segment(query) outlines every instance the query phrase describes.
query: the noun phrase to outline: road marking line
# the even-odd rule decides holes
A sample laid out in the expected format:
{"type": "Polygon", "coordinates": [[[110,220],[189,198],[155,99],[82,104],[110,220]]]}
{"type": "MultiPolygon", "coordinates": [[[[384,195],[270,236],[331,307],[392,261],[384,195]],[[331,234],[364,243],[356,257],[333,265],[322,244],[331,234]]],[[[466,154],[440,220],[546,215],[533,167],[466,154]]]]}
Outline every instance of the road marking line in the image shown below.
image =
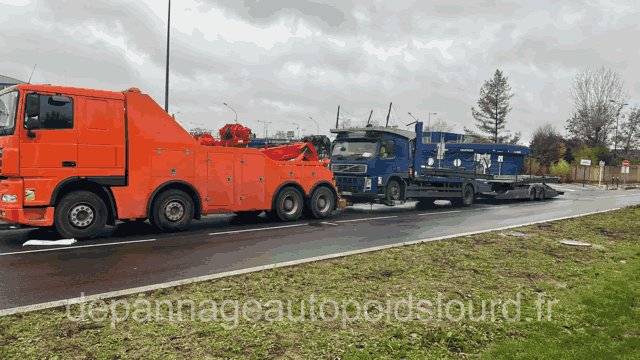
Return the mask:
{"type": "Polygon", "coordinates": [[[483,230],[414,241],[410,241],[344,252],[325,255],[309,258],[265,265],[208,275],[158,284],[92,295],[84,297],[84,293],[81,293],[83,297],[67,299],[50,302],[31,305],[0,310],[0,317],[21,313],[67,306],[73,304],[86,303],[100,299],[106,299],[134,294],[177,286],[206,281],[232,276],[250,273],[272,269],[337,258],[387,249],[427,242],[447,239],[465,236],[526,226],[534,224],[556,221],[618,210],[622,209],[620,208],[606,210],[575,215],[559,218],[534,222],[526,224],[514,225],[495,229],[483,230]]]}
{"type": "Polygon", "coordinates": [[[77,240],[73,239],[63,239],[61,240],[52,241],[50,240],[29,240],[23,244],[23,248],[25,246],[44,246],[65,245],[71,245],[77,242],[77,240]]]}
{"type": "Polygon", "coordinates": [[[397,218],[399,216],[386,216],[384,217],[369,218],[357,219],[346,220],[334,221],[337,223],[349,222],[358,221],[374,220],[381,219],[393,218],[397,218]]]}
{"type": "Polygon", "coordinates": [[[427,213],[417,214],[422,216],[425,215],[436,215],[450,213],[454,213],[461,212],[461,210],[457,210],[455,211],[451,211],[437,212],[427,213]]]}
{"type": "Polygon", "coordinates": [[[305,226],[310,224],[306,223],[304,224],[300,224],[281,226],[272,227],[256,229],[239,230],[222,232],[209,233],[209,235],[216,235],[231,234],[238,233],[251,232],[265,230],[278,229],[296,227],[305,226]]]}
{"type": "Polygon", "coordinates": [[[57,248],[47,249],[42,249],[25,251],[5,253],[0,253],[0,256],[19,254],[31,253],[38,252],[55,251],[67,249],[87,248],[89,247],[108,246],[112,245],[129,244],[134,243],[147,242],[156,241],[156,239],[148,239],[146,240],[141,240],[121,242],[117,242],[105,244],[98,244],[79,246],[70,246],[57,248]]]}
{"type": "Polygon", "coordinates": [[[339,226],[339,224],[328,222],[322,222],[323,224],[327,224],[337,226],[339,226]]]}

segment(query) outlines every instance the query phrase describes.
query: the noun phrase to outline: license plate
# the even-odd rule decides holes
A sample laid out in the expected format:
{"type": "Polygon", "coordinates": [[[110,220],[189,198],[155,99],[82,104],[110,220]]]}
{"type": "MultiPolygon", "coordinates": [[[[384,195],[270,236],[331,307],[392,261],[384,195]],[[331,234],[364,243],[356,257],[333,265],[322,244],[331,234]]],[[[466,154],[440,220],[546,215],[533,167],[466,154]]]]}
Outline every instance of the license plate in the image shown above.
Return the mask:
{"type": "Polygon", "coordinates": [[[352,192],[341,192],[341,195],[352,195],[352,192]]]}

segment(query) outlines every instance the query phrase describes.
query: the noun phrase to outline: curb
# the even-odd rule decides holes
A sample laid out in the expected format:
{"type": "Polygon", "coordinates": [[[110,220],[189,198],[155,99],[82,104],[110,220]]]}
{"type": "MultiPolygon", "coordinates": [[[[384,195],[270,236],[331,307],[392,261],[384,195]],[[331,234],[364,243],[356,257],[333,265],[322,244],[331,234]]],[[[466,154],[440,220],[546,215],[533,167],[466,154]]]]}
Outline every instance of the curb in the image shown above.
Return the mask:
{"type": "Polygon", "coordinates": [[[140,287],[86,296],[82,293],[82,297],[68,299],[0,310],[0,317],[21,313],[54,308],[105,299],[129,295],[171,287],[212,280],[230,276],[245,274],[276,268],[286,267],[296,265],[360,254],[404,246],[412,245],[467,236],[528,226],[542,223],[558,221],[591,215],[619,210],[623,208],[616,208],[611,209],[568,216],[553,219],[537,221],[523,224],[512,225],[504,227],[469,232],[404,242],[332,254],[325,255],[309,258],[254,267],[187,279],[140,287]]]}

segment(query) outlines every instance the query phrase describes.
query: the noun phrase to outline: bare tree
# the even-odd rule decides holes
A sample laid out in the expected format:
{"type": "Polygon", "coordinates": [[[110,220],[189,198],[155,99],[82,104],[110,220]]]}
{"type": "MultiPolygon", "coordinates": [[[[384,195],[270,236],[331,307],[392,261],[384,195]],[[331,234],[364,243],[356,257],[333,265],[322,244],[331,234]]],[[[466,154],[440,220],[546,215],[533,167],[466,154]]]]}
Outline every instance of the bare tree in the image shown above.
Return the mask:
{"type": "Polygon", "coordinates": [[[640,110],[638,107],[634,107],[631,111],[631,113],[627,116],[627,120],[623,123],[621,127],[618,141],[622,143],[625,154],[629,154],[630,151],[637,147],[640,140],[640,110]]]}
{"type": "Polygon", "coordinates": [[[426,130],[428,131],[437,132],[451,132],[454,130],[455,126],[448,123],[441,117],[438,117],[436,121],[432,124],[430,124],[430,128],[426,130]]]}
{"type": "Polygon", "coordinates": [[[351,119],[342,118],[340,123],[339,127],[344,129],[347,128],[347,129],[352,127],[352,123],[351,119]]]}
{"type": "Polygon", "coordinates": [[[628,90],[624,86],[624,81],[616,70],[603,68],[595,70],[587,68],[581,70],[572,81],[570,88],[570,97],[573,103],[567,127],[568,132],[573,136],[592,146],[604,146],[608,144],[612,128],[615,129],[614,116],[621,111],[623,105],[630,97],[628,90]]]}
{"type": "Polygon", "coordinates": [[[480,90],[480,98],[478,101],[478,110],[472,107],[472,114],[475,120],[479,122],[478,128],[483,132],[491,134],[492,139],[494,143],[512,142],[510,135],[500,137],[500,133],[504,131],[506,122],[506,116],[512,109],[509,105],[509,101],[515,94],[510,94],[511,88],[507,82],[508,78],[503,76],[502,72],[497,69],[493,79],[485,81],[480,90]]]}

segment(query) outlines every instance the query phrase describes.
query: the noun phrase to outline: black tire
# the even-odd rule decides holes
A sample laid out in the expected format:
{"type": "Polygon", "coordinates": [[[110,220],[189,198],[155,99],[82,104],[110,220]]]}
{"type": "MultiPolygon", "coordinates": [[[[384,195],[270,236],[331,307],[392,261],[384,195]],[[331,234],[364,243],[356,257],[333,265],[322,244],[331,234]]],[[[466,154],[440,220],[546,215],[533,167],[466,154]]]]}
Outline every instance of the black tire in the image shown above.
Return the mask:
{"type": "Polygon", "coordinates": [[[468,207],[472,205],[473,203],[474,198],[474,194],[473,187],[470,185],[466,185],[463,192],[463,196],[461,198],[457,198],[451,199],[452,206],[453,205],[459,207],[468,207]]]}
{"type": "Polygon", "coordinates": [[[543,188],[541,188],[537,198],[537,200],[542,201],[546,200],[545,199],[545,189],[543,188]]]}
{"type": "Polygon", "coordinates": [[[434,198],[428,198],[424,199],[421,199],[417,202],[416,207],[416,209],[421,210],[426,210],[435,208],[435,204],[433,203],[437,200],[434,198]]]}
{"type": "Polygon", "coordinates": [[[534,201],[536,198],[536,191],[535,187],[533,187],[530,189],[529,196],[529,201],[534,201]]]}
{"type": "Polygon", "coordinates": [[[302,212],[304,207],[303,198],[299,191],[291,186],[283,189],[278,193],[274,207],[272,210],[272,216],[282,221],[293,221],[298,219],[302,212]]]}
{"type": "Polygon", "coordinates": [[[401,200],[402,196],[401,192],[401,188],[397,181],[393,180],[392,180],[388,182],[386,189],[386,199],[389,200],[401,200]]]}
{"type": "Polygon", "coordinates": [[[59,235],[65,238],[74,238],[78,240],[92,239],[99,235],[106,224],[108,216],[108,211],[107,207],[101,198],[97,195],[88,191],[74,191],[64,196],[56,208],[54,216],[55,220],[55,228],[59,235]]]}
{"type": "Polygon", "coordinates": [[[326,187],[323,186],[316,189],[308,200],[305,209],[303,213],[306,218],[324,219],[330,216],[335,205],[335,199],[334,195],[332,191],[326,187]]]}
{"type": "Polygon", "coordinates": [[[154,202],[150,219],[153,226],[162,231],[177,231],[186,229],[190,224],[194,216],[195,210],[193,200],[184,192],[180,190],[167,190],[159,195],[154,202]]]}

